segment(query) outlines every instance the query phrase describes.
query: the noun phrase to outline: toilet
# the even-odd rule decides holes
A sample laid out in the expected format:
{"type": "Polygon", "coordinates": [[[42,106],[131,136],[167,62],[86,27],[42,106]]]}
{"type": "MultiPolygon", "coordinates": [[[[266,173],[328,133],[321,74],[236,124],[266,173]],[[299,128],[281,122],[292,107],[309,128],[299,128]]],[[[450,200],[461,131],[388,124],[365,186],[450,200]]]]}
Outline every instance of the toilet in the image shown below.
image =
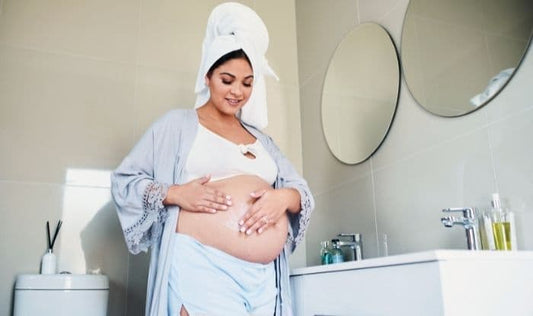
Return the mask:
{"type": "Polygon", "coordinates": [[[26,274],[17,276],[15,288],[14,311],[14,316],[27,316],[31,315],[50,316],[105,316],[107,312],[109,285],[107,276],[103,275],[59,274],[26,274]]]}

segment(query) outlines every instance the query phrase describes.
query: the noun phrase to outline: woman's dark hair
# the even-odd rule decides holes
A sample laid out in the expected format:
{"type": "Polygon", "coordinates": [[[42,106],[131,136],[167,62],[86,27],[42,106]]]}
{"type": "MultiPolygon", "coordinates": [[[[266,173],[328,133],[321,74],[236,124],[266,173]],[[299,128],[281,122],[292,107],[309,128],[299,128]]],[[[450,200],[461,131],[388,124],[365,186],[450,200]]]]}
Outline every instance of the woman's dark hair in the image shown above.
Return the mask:
{"type": "Polygon", "coordinates": [[[241,49],[237,49],[239,50],[232,51],[224,55],[217,60],[209,69],[206,75],[209,79],[210,78],[214,70],[226,62],[233,59],[245,59],[252,68],[251,62],[245,52],[241,49]]]}

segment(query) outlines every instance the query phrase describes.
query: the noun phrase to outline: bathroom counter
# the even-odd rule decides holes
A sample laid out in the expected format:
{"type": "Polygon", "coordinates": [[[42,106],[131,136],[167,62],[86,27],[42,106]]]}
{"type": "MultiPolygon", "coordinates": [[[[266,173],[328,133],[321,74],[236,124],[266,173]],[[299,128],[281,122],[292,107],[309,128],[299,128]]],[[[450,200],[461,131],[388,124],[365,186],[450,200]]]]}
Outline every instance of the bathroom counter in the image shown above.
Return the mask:
{"type": "Polygon", "coordinates": [[[411,264],[440,261],[451,260],[531,260],[533,264],[533,251],[477,251],[455,250],[440,249],[429,251],[403,254],[390,256],[365,259],[358,261],[352,261],[334,264],[296,268],[291,270],[291,276],[341,271],[348,270],[374,268],[398,265],[411,264]]]}
{"type": "Polygon", "coordinates": [[[413,253],[334,264],[293,269],[291,273],[291,287],[294,315],[447,315],[533,315],[533,251],[500,252],[496,251],[437,250],[413,253]]]}

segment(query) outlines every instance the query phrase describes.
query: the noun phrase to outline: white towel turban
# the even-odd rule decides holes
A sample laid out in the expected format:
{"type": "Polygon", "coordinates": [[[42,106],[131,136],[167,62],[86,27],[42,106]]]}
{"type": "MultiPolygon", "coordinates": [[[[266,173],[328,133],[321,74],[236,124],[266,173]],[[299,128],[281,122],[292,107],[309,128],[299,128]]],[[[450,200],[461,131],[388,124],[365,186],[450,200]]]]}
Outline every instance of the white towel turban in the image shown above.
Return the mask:
{"type": "Polygon", "coordinates": [[[264,75],[269,75],[279,79],[268,64],[265,55],[269,42],[269,38],[267,28],[259,16],[250,8],[239,3],[230,2],[221,4],[214,8],[209,17],[202,49],[202,57],[195,88],[196,98],[195,109],[209,101],[210,93],[205,83],[205,77],[210,67],[221,57],[230,52],[241,49],[246,53],[252,65],[254,77],[253,89],[249,99],[241,110],[240,117],[244,122],[260,129],[265,128],[268,123],[266,99],[266,89],[264,75]]]}

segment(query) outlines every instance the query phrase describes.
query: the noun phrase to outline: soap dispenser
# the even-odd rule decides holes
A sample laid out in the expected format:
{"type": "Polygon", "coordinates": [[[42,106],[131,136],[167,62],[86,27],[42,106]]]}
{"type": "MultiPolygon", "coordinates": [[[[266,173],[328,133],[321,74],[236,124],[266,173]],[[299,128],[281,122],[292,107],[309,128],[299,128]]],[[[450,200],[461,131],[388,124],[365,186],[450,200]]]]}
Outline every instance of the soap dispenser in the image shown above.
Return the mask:
{"type": "Polygon", "coordinates": [[[507,209],[503,208],[500,199],[498,192],[492,195],[492,221],[493,231],[495,246],[496,250],[516,250],[516,236],[514,218],[514,214],[507,209]]]}
{"type": "Polygon", "coordinates": [[[340,247],[340,243],[339,245],[340,240],[338,239],[332,239],[332,243],[333,247],[331,251],[332,263],[337,263],[344,262],[344,253],[340,247]]]}
{"type": "Polygon", "coordinates": [[[320,256],[321,260],[321,264],[325,265],[326,264],[331,264],[332,262],[331,242],[329,241],[322,241],[321,244],[320,256]]]}

